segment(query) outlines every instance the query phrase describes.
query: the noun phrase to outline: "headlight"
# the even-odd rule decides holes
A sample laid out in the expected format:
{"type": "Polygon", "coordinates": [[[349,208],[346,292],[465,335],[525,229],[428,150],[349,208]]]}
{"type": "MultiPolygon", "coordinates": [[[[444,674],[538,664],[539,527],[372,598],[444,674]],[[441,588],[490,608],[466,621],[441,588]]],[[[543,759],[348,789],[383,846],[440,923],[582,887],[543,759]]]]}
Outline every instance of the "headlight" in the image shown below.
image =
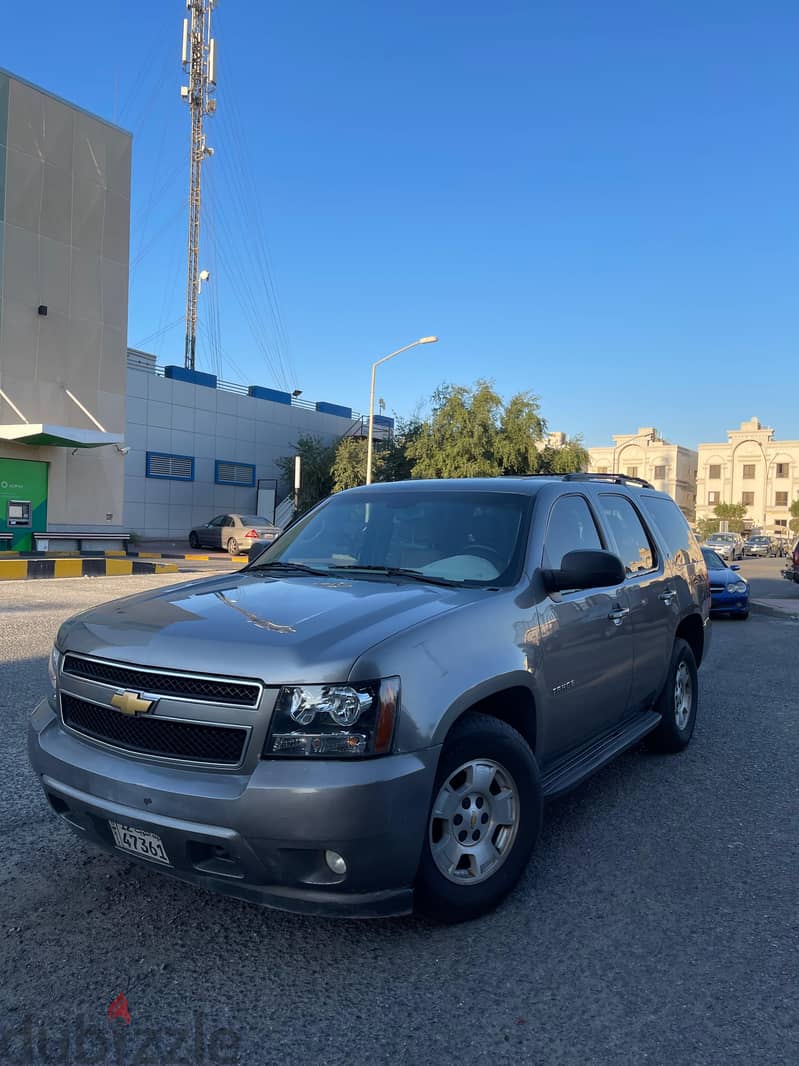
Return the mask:
{"type": "Polygon", "coordinates": [[[57,680],[61,657],[61,654],[55,646],[52,647],[48,663],[48,672],[52,688],[55,690],[57,685],[57,680]]]}
{"type": "Polygon", "coordinates": [[[294,686],[282,688],[277,696],[270,732],[262,753],[266,756],[366,756],[390,752],[399,705],[399,678],[394,677],[370,684],[294,686]]]}
{"type": "Polygon", "coordinates": [[[730,584],[727,587],[728,592],[739,594],[747,593],[748,587],[746,582],[742,581],[738,581],[730,584]]]}

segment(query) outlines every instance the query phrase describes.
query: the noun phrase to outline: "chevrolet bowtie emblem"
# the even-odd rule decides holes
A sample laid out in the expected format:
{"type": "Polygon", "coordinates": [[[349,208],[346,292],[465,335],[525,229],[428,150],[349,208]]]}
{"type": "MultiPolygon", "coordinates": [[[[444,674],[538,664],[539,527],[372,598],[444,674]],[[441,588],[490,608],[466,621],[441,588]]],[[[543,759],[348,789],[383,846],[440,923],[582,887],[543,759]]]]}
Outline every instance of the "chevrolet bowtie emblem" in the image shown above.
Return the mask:
{"type": "Polygon", "coordinates": [[[111,699],[111,704],[125,715],[135,715],[144,714],[151,710],[157,701],[144,699],[137,693],[130,691],[122,691],[114,694],[111,699]]]}

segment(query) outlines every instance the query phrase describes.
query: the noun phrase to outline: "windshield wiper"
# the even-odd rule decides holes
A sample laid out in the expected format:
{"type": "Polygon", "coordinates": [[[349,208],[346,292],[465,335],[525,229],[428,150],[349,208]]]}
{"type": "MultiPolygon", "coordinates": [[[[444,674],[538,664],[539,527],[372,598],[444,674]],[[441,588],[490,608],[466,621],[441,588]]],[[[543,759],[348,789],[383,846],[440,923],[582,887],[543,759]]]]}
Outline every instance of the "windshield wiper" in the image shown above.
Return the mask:
{"type": "Polygon", "coordinates": [[[367,564],[338,564],[331,567],[331,570],[342,570],[354,572],[363,571],[369,573],[376,573],[391,577],[396,576],[406,577],[411,579],[445,587],[462,587],[465,583],[425,573],[425,572],[409,568],[367,564]]]}
{"type": "Polygon", "coordinates": [[[303,564],[287,561],[274,560],[261,563],[256,562],[246,568],[247,571],[270,570],[277,570],[293,572],[318,576],[326,576],[330,572],[326,569],[320,569],[311,567],[303,564]]]}

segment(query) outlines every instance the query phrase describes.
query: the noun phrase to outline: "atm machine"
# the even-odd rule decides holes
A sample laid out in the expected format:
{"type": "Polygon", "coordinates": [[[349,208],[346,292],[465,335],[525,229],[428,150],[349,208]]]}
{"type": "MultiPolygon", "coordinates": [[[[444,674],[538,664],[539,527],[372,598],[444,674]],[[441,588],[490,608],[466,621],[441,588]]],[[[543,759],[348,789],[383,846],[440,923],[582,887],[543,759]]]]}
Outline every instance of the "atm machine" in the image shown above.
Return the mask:
{"type": "Polygon", "coordinates": [[[6,509],[6,525],[8,529],[21,528],[31,528],[32,522],[32,501],[26,500],[8,499],[6,509]]]}

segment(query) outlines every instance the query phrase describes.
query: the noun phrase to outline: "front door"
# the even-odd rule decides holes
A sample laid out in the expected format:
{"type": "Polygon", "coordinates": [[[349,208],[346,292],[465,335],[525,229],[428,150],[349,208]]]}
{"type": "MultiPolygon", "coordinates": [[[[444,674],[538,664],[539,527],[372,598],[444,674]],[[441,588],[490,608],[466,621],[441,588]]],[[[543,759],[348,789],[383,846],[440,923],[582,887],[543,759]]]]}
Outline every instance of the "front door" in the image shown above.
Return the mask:
{"type": "Polygon", "coordinates": [[[664,664],[670,663],[675,622],[676,596],[670,576],[670,568],[660,554],[639,513],[630,498],[614,493],[601,493],[599,497],[602,519],[614,542],[614,549],[625,564],[627,575],[625,585],[635,646],[631,704],[634,709],[642,709],[651,705],[658,694],[665,678],[664,664]]]}
{"type": "MultiPolygon", "coordinates": [[[[541,659],[547,696],[550,706],[544,739],[545,757],[548,761],[585,742],[622,718],[628,708],[633,667],[633,639],[625,588],[615,588],[566,591],[549,595],[539,606],[540,631],[542,640],[541,659]]],[[[550,512],[541,565],[546,568],[560,568],[562,557],[571,550],[604,548],[593,514],[585,497],[579,493],[557,498],[550,512]]]]}

